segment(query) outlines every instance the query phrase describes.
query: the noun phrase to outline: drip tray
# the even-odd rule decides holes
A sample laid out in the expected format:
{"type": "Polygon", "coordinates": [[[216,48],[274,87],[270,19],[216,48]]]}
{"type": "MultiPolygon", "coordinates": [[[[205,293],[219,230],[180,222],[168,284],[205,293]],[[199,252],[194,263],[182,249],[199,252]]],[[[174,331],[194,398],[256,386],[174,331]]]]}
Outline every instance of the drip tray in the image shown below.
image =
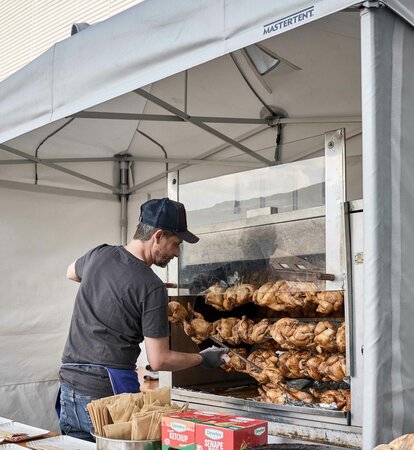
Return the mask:
{"type": "Polygon", "coordinates": [[[249,384],[234,386],[234,382],[231,386],[229,383],[216,383],[212,384],[183,386],[179,389],[184,389],[188,391],[195,392],[199,392],[227,397],[242,399],[247,400],[253,400],[258,401],[260,398],[258,393],[257,384],[249,384]]]}

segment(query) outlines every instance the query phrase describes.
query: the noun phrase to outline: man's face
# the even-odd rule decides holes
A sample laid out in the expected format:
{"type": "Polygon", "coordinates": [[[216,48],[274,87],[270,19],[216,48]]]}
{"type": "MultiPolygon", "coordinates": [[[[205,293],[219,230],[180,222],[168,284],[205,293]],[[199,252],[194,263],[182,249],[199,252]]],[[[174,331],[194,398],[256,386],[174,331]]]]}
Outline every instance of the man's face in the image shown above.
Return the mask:
{"type": "Polygon", "coordinates": [[[180,253],[180,249],[181,239],[177,236],[171,236],[167,237],[163,234],[153,252],[154,264],[163,268],[167,266],[167,265],[174,257],[178,257],[180,253]]]}

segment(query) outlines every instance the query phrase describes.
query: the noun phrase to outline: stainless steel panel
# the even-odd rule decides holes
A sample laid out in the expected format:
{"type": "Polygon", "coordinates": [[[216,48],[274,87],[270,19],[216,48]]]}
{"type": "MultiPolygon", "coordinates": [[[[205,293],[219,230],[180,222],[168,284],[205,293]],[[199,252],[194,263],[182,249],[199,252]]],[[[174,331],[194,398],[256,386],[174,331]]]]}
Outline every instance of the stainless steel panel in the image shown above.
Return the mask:
{"type": "Polygon", "coordinates": [[[347,419],[344,413],[326,410],[313,415],[303,411],[305,409],[285,405],[281,406],[238,399],[228,398],[180,389],[173,389],[172,394],[173,401],[180,402],[189,402],[190,408],[224,412],[230,414],[268,420],[269,424],[269,434],[290,439],[297,439],[344,446],[350,448],[361,448],[361,427],[347,426],[347,419]]]}
{"type": "MultiPolygon", "coordinates": [[[[167,194],[170,199],[175,201],[179,201],[178,185],[179,183],[179,172],[170,172],[167,176],[167,194]]],[[[167,266],[167,282],[177,284],[175,285],[179,286],[179,265],[178,258],[174,258],[167,266]]],[[[178,288],[169,288],[169,295],[179,295],[178,288]]]]}
{"type": "Polygon", "coordinates": [[[350,420],[352,425],[362,426],[363,391],[363,331],[364,327],[363,304],[363,266],[356,257],[359,254],[363,253],[363,212],[350,213],[351,238],[352,274],[353,310],[353,331],[352,342],[349,351],[353,356],[354,362],[354,370],[351,379],[351,399],[352,403],[350,420]]]}
{"type": "Polygon", "coordinates": [[[345,142],[344,129],[339,129],[325,134],[325,202],[326,224],[326,249],[328,249],[326,256],[326,272],[335,275],[335,280],[326,282],[326,288],[329,290],[341,290],[345,288],[346,284],[346,263],[343,246],[344,238],[343,205],[346,200],[345,187],[345,142]]]}

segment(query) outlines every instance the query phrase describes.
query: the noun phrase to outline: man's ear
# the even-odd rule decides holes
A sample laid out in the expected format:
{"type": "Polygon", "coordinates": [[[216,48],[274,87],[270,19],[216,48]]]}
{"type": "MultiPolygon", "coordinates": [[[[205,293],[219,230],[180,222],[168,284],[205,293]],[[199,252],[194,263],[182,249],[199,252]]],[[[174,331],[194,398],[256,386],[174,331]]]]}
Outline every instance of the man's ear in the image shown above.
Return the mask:
{"type": "Polygon", "coordinates": [[[163,236],[164,236],[164,234],[163,230],[159,229],[157,229],[154,234],[153,237],[154,237],[154,241],[158,244],[163,236]]]}

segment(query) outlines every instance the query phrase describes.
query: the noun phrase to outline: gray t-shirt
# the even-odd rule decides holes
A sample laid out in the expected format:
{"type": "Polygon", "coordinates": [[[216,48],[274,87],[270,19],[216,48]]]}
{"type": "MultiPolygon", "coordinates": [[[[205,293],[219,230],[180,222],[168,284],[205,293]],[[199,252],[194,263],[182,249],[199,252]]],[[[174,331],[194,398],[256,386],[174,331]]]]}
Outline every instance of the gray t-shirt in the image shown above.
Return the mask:
{"type": "MultiPolygon", "coordinates": [[[[75,270],[81,281],[76,298],[68,337],[62,359],[62,363],[94,364],[112,368],[133,369],[140,352],[139,346],[144,337],[157,338],[169,336],[168,315],[168,297],[164,284],[145,262],[135,257],[122,246],[110,246],[105,244],[91,250],[76,261],[75,270]]],[[[63,366],[61,370],[61,378],[63,382],[83,394],[97,397],[112,395],[109,380],[105,369],[84,367],[80,366],[75,368],[63,366]]]]}

